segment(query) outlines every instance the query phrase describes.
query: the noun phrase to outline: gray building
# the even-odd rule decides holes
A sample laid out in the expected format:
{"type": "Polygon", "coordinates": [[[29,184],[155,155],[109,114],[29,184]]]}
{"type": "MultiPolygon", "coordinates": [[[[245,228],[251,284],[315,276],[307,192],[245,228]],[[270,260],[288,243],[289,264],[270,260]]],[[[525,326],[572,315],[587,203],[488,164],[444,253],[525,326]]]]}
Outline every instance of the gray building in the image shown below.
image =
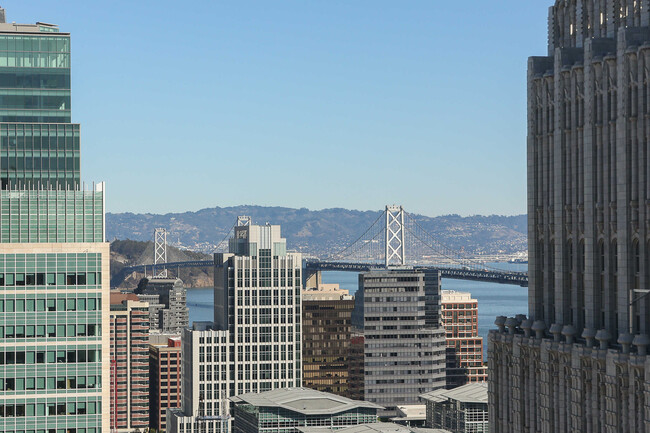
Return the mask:
{"type": "Polygon", "coordinates": [[[259,393],[247,393],[230,399],[234,403],[233,412],[234,418],[233,433],[298,433],[300,428],[315,428],[321,432],[339,430],[346,427],[360,424],[373,423],[377,421],[377,410],[382,407],[369,402],[351,400],[347,398],[307,388],[287,388],[259,393]]]}
{"type": "Polygon", "coordinates": [[[422,395],[421,399],[426,403],[426,428],[442,428],[454,433],[485,433],[489,432],[488,415],[488,383],[471,383],[450,390],[444,389],[436,390],[422,395]]]}
{"type": "Polygon", "coordinates": [[[397,416],[396,407],[409,404],[417,404],[419,395],[445,386],[445,332],[439,323],[440,277],[438,272],[422,272],[409,269],[394,269],[364,273],[359,276],[359,288],[355,301],[355,313],[353,319],[357,321],[356,326],[363,329],[365,342],[364,349],[364,400],[379,404],[387,409],[379,412],[381,416],[397,416]]]}
{"type": "Polygon", "coordinates": [[[497,318],[498,330],[489,334],[489,395],[492,432],[649,432],[650,426],[650,365],[646,352],[650,330],[650,297],[644,295],[650,284],[650,166],[649,162],[650,74],[650,3],[646,0],[561,0],[549,9],[548,55],[528,60],[528,163],[529,317],[497,318]]]}
{"type": "Polygon", "coordinates": [[[166,334],[180,335],[183,329],[189,326],[189,309],[186,304],[186,290],[182,281],[178,278],[154,278],[143,278],[139,283],[135,291],[141,301],[149,303],[151,331],[166,334]]]}

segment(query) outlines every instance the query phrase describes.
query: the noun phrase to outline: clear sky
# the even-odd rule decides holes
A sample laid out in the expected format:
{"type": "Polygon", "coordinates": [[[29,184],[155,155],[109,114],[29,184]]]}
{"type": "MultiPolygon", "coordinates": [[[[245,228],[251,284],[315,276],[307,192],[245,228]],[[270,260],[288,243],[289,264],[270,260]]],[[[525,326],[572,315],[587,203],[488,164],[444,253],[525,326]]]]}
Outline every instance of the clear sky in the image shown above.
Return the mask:
{"type": "Polygon", "coordinates": [[[526,57],[546,54],[546,20],[551,0],[443,1],[324,0],[174,1],[4,0],[8,22],[53,22],[72,34],[72,120],[82,124],[82,177],[86,182],[107,181],[107,207],[109,212],[166,213],[247,204],[315,208],[339,207],[377,211],[387,204],[402,204],[410,212],[434,216],[444,214],[513,214],[526,213],[526,57]]]}

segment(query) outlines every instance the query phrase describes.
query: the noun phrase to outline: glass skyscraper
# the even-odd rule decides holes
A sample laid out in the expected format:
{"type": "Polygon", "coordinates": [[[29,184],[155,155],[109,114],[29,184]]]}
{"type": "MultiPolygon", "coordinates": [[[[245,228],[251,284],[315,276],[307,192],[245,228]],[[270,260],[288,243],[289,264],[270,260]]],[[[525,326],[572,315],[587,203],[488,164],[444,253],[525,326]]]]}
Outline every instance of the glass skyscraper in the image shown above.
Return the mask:
{"type": "Polygon", "coordinates": [[[84,191],[80,183],[80,125],[71,123],[70,98],[70,35],[49,24],[9,24],[4,21],[4,11],[0,10],[0,379],[0,431],[10,433],[99,433],[109,431],[109,301],[109,244],[105,242],[104,197],[103,183],[84,191]]]}

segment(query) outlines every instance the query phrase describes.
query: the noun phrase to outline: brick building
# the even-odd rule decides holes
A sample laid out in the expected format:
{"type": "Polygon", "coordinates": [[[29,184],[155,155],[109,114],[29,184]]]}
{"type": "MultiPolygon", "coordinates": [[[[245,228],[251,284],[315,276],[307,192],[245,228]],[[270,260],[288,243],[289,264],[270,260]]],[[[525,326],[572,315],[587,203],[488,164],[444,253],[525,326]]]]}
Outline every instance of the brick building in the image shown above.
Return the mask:
{"type": "Polygon", "coordinates": [[[166,431],[166,418],[167,408],[177,408],[181,407],[181,340],[179,336],[172,338],[168,338],[167,345],[155,344],[149,345],[150,387],[150,427],[157,429],[159,431],[166,431]]]}
{"type": "Polygon", "coordinates": [[[110,360],[111,364],[110,383],[111,404],[110,409],[110,427],[118,432],[130,432],[149,427],[149,373],[148,350],[149,326],[149,311],[147,303],[139,301],[137,295],[112,292],[110,299],[110,360]]]}
{"type": "Polygon", "coordinates": [[[472,382],[483,382],[487,380],[487,367],[483,361],[483,338],[478,335],[478,301],[472,298],[470,293],[442,290],[441,295],[441,322],[445,329],[447,346],[446,353],[446,388],[451,389],[472,382]]]}

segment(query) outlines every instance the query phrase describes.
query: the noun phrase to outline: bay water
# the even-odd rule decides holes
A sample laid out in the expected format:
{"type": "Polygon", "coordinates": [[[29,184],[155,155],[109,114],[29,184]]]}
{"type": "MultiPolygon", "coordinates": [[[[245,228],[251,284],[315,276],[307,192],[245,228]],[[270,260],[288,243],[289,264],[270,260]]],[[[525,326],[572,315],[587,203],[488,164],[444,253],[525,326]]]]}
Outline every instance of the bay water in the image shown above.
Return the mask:
{"type": "MultiPolygon", "coordinates": [[[[487,335],[490,329],[495,329],[494,321],[496,317],[501,315],[509,317],[528,313],[528,289],[518,286],[493,283],[460,280],[442,279],[442,289],[469,292],[478,302],[479,315],[478,320],[479,335],[484,338],[484,355],[487,349],[487,335]]],[[[213,288],[208,288],[187,289],[187,302],[189,309],[189,316],[190,324],[194,321],[213,321],[213,288]]],[[[330,271],[322,273],[323,283],[338,283],[342,289],[348,289],[351,295],[358,290],[358,274],[353,272],[330,271]]],[[[516,271],[527,271],[527,264],[496,263],[491,265],[500,269],[516,271]]]]}

